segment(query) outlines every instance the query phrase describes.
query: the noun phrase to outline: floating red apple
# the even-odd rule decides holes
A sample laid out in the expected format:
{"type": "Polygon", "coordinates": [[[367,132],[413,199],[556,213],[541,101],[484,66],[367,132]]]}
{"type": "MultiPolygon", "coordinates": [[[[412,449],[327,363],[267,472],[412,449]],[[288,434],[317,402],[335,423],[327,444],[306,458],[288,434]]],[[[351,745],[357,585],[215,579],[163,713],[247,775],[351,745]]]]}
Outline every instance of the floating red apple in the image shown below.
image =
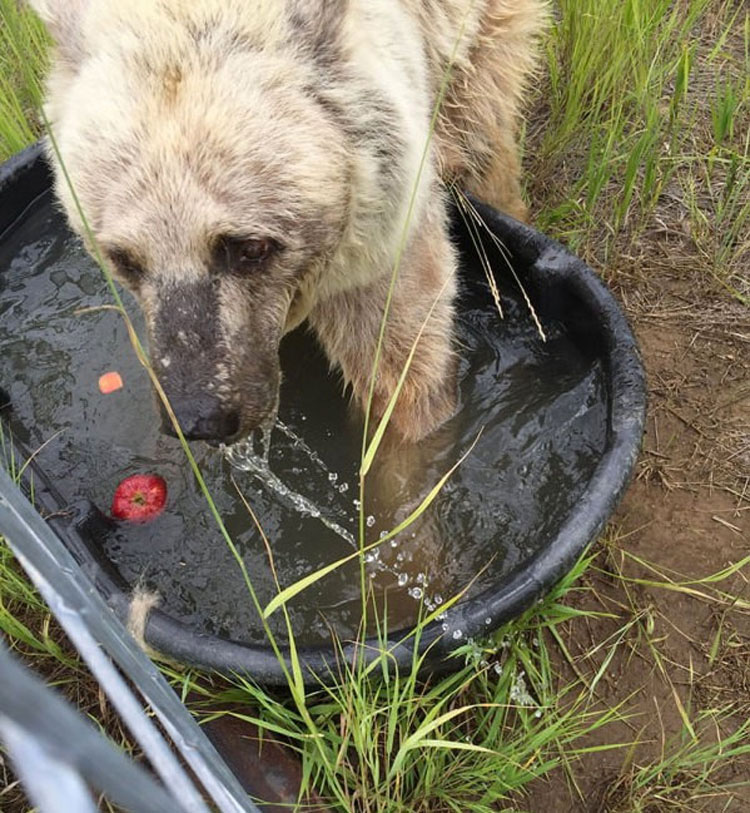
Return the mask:
{"type": "Polygon", "coordinates": [[[112,515],[117,519],[138,523],[144,523],[153,519],[163,511],[166,502],[167,492],[166,482],[162,477],[152,474],[135,474],[124,479],[118,486],[115,492],[111,509],[112,515]]]}

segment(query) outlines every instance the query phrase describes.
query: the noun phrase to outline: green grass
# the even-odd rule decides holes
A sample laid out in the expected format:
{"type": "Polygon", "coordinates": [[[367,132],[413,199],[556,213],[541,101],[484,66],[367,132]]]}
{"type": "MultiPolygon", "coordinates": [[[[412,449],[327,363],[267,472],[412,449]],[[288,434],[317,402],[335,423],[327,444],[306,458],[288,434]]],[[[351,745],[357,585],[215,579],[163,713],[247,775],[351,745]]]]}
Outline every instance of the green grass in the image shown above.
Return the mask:
{"type": "MultiPolygon", "coordinates": [[[[606,809],[619,812],[691,809],[692,800],[733,793],[724,769],[748,754],[748,723],[736,724],[737,712],[729,703],[701,707],[674,695],[681,728],[664,739],[657,753],[642,757],[641,722],[632,719],[627,696],[612,706],[599,700],[599,690],[616,659],[646,652],[653,667],[669,682],[669,664],[654,630],[653,610],[639,600],[634,588],[677,592],[690,600],[708,602],[723,614],[748,611],[745,603],[724,586],[741,566],[698,580],[666,574],[639,560],[650,575],[634,577],[622,562],[613,568],[609,543],[586,556],[544,601],[486,640],[467,642],[457,655],[459,668],[452,676],[419,682],[417,658],[408,670],[389,672],[390,653],[383,645],[373,666],[342,661],[333,687],[305,691],[298,663],[289,674],[291,701],[244,680],[226,681],[189,672],[168,672],[176,684],[203,697],[194,712],[207,719],[228,700],[256,710],[246,715],[269,737],[283,739],[301,755],[305,787],[315,789],[341,811],[523,811],[523,791],[552,770],[565,774],[575,799],[577,762],[605,749],[622,754],[619,773],[605,794],[606,809]],[[596,595],[599,576],[616,584],[621,599],[616,612],[578,608],[596,595]],[[583,635],[592,619],[611,620],[611,631],[581,654],[570,651],[570,636],[583,635]],[[592,736],[611,723],[628,732],[592,745],[592,736]]],[[[692,243],[690,262],[742,302],[750,295],[740,274],[750,252],[750,20],[742,4],[710,0],[558,0],[554,25],[546,41],[547,71],[538,103],[541,112],[528,128],[526,148],[532,200],[543,204],[537,213],[538,226],[566,240],[611,275],[610,261],[625,253],[640,256],[644,234],[673,211],[684,220],[692,243]]],[[[38,87],[46,65],[48,39],[31,13],[18,10],[15,0],[0,0],[0,159],[20,149],[39,135],[38,87]]],[[[84,678],[76,657],[67,650],[46,609],[4,547],[0,545],[0,630],[53,681],[67,682],[72,691],[84,678]]],[[[720,625],[707,656],[715,659],[722,645],[720,625]]],[[[364,472],[378,447],[362,447],[364,472]]],[[[219,525],[222,519],[206,494],[219,525]]],[[[285,612],[283,596],[274,606],[285,612]]]]}
{"type": "Polygon", "coordinates": [[[42,25],[33,13],[19,6],[16,0],[0,0],[0,160],[4,160],[39,137],[40,131],[37,113],[39,104],[41,80],[46,69],[49,39],[42,25]]]}
{"type": "Polygon", "coordinates": [[[747,262],[750,249],[750,206],[748,202],[750,107],[750,18],[744,4],[717,0],[620,0],[558,0],[559,17],[547,42],[548,80],[543,90],[546,113],[528,151],[533,154],[532,195],[546,204],[536,218],[541,229],[555,233],[590,258],[606,264],[615,252],[631,248],[665,204],[687,190],[691,221],[703,261],[708,260],[714,273],[726,283],[747,262]]]}
{"type": "Polygon", "coordinates": [[[685,723],[679,733],[666,742],[661,756],[648,764],[629,764],[608,791],[602,802],[609,813],[657,813],[661,810],[678,809],[701,809],[703,804],[723,799],[724,808],[731,811],[731,799],[727,798],[734,786],[739,788],[748,783],[740,778],[735,782],[723,782],[718,777],[728,763],[737,758],[745,758],[750,751],[750,719],[725,736],[714,735],[731,716],[726,711],[712,709],[697,713],[692,722],[685,723]],[[696,736],[696,728],[705,736],[696,736]]]}
{"type": "MultiPolygon", "coordinates": [[[[620,715],[619,710],[590,710],[586,689],[576,682],[558,687],[546,643],[554,629],[576,614],[560,602],[589,564],[586,557],[541,604],[484,641],[469,641],[455,653],[457,671],[448,677],[421,682],[415,678],[422,659],[415,658],[412,668],[399,672],[384,649],[370,674],[359,665],[342,662],[335,684],[309,694],[307,705],[310,721],[247,680],[237,680],[232,687],[218,693],[197,681],[192,688],[206,696],[209,709],[219,703],[251,705],[259,710],[252,718],[238,712],[224,712],[259,725],[270,737],[281,736],[301,754],[311,784],[321,796],[337,800],[342,810],[383,811],[466,811],[492,813],[504,799],[510,805],[516,791],[561,763],[563,752],[571,759],[579,739],[620,715]]],[[[218,716],[208,711],[207,719],[218,716]]]]}

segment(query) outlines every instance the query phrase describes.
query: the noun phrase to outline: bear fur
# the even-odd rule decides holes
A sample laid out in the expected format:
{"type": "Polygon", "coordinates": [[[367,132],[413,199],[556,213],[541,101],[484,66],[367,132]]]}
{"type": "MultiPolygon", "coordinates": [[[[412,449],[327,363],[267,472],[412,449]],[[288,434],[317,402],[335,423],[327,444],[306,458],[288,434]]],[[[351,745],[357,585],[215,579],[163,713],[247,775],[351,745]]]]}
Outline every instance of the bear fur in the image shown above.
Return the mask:
{"type": "Polygon", "coordinates": [[[145,313],[153,365],[187,437],[231,442],[275,415],[280,378],[278,350],[282,335],[306,320],[361,405],[368,402],[374,358],[394,267],[398,267],[372,396],[375,417],[385,410],[413,345],[417,348],[391,419],[394,429],[407,442],[421,439],[453,414],[456,395],[453,318],[456,260],[447,225],[448,189],[454,183],[516,217],[524,218],[517,141],[520,111],[547,11],[540,0],[31,0],[58,44],[47,86],[46,116],[88,228],[51,145],[57,192],[72,225],[92,250],[94,241],[115,277],[132,291],[145,313]]]}

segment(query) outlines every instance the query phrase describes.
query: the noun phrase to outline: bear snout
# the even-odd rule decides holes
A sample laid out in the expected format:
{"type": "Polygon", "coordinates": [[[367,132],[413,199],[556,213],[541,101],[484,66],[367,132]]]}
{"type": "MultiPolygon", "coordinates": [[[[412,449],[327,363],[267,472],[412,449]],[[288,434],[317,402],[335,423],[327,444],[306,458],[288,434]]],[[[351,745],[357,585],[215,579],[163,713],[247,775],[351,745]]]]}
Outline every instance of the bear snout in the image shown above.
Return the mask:
{"type": "MultiPolygon", "coordinates": [[[[241,418],[239,410],[227,405],[215,396],[205,393],[195,395],[171,397],[170,403],[184,435],[188,440],[204,440],[213,444],[229,443],[237,439],[241,426],[241,418]]],[[[162,429],[165,433],[176,437],[177,433],[169,416],[162,407],[162,429]]]]}

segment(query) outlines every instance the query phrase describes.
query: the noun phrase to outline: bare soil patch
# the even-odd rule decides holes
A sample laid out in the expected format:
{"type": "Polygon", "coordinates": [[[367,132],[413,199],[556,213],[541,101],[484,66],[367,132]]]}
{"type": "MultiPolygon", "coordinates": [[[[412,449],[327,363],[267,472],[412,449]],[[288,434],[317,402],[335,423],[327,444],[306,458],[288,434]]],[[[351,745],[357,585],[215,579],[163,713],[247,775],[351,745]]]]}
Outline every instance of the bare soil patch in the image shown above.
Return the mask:
{"type": "MultiPolygon", "coordinates": [[[[576,599],[582,606],[614,616],[588,620],[586,634],[581,623],[569,624],[571,664],[558,653],[562,680],[583,676],[602,706],[621,706],[627,719],[604,728],[588,739],[587,746],[621,743],[623,748],[588,754],[566,772],[559,771],[530,787],[530,795],[518,807],[531,811],[606,813],[676,809],[711,811],[750,810],[750,789],[728,791],[690,790],[689,776],[664,772],[642,789],[638,788],[638,768],[663,760],[684,728],[683,709],[695,720],[702,711],[733,705],[734,712],[724,722],[724,735],[750,715],[750,613],[731,601],[710,597],[702,585],[672,590],[642,582],[682,582],[707,577],[750,555],[750,310],[721,294],[699,273],[674,271],[650,276],[618,274],[619,292],[640,342],[650,390],[647,430],[636,476],[602,544],[598,567],[588,572],[588,591],[576,599]],[[598,679],[599,671],[617,640],[622,642],[598,679]]],[[[717,772],[713,782],[739,782],[750,778],[750,761],[717,772]]],[[[750,586],[740,573],[715,586],[750,601],[750,586]]],[[[716,741],[718,731],[699,727],[694,732],[703,742],[716,741]]]]}

